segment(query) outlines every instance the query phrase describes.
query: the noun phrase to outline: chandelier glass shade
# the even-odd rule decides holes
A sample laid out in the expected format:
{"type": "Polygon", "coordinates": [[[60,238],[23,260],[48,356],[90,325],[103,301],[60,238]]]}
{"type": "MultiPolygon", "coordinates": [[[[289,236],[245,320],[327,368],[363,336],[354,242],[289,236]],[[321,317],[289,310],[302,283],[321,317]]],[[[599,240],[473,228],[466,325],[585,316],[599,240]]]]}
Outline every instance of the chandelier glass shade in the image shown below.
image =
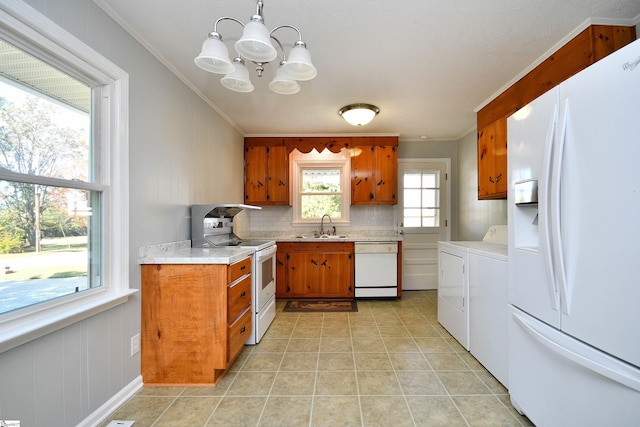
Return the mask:
{"type": "Polygon", "coordinates": [[[379,108],[371,104],[360,103],[352,104],[342,107],[337,113],[344,118],[349,124],[356,126],[362,126],[367,124],[372,121],[375,116],[380,112],[379,108]]]}
{"type": "Polygon", "coordinates": [[[234,17],[221,17],[215,21],[214,28],[202,45],[201,53],[193,60],[200,69],[217,74],[224,74],[221,80],[222,85],[231,90],[239,92],[251,92],[254,88],[249,78],[249,74],[244,64],[245,59],[252,62],[256,65],[256,72],[260,78],[264,70],[264,66],[278,57],[277,46],[282,52],[282,58],[274,78],[269,86],[272,91],[281,94],[293,94],[298,92],[300,88],[298,81],[310,80],[316,77],[317,71],[311,60],[311,56],[304,43],[300,32],[297,28],[290,25],[281,25],[270,31],[265,25],[262,15],[263,1],[257,0],[257,12],[246,25],[234,17]],[[231,20],[245,27],[241,37],[234,46],[238,56],[231,62],[227,47],[224,42],[222,36],[217,30],[218,23],[224,20],[231,20]],[[272,34],[282,28],[290,28],[297,32],[298,38],[290,52],[288,60],[281,42],[272,34]]]}

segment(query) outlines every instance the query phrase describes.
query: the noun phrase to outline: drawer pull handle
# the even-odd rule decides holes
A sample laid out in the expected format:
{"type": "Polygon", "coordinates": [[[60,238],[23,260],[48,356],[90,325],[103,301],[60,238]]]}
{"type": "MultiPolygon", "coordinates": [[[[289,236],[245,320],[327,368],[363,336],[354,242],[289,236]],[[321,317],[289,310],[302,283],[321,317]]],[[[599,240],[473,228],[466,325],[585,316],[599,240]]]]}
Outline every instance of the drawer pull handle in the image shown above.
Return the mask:
{"type": "Polygon", "coordinates": [[[243,291],[240,295],[241,298],[246,296],[246,291],[243,291]]]}
{"type": "Polygon", "coordinates": [[[246,326],[243,326],[241,330],[240,329],[240,334],[243,334],[246,330],[246,326]]]}
{"type": "Polygon", "coordinates": [[[242,265],[244,266],[241,266],[240,270],[245,270],[246,269],[246,265],[242,265]]]}

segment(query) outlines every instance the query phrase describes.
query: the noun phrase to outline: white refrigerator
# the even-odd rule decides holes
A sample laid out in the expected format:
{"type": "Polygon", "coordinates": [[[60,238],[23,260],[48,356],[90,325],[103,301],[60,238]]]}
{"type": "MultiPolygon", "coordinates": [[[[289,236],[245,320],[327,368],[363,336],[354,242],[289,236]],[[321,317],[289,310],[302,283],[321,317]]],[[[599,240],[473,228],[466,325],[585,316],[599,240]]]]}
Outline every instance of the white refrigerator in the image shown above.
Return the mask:
{"type": "Polygon", "coordinates": [[[640,426],[640,41],[635,41],[584,70],[520,110],[508,119],[509,314],[508,341],[509,389],[513,405],[538,426],[640,426]]]}

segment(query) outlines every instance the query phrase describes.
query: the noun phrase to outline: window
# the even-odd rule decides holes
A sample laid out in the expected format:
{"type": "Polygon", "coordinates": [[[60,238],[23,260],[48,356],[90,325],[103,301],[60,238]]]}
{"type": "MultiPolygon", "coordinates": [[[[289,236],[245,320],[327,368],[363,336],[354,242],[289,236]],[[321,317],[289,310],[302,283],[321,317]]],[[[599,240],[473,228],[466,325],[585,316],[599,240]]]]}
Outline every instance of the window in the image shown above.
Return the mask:
{"type": "Polygon", "coordinates": [[[439,204],[440,196],[440,173],[436,170],[431,170],[409,169],[404,172],[403,179],[404,186],[403,191],[403,215],[405,227],[440,227],[440,208],[439,204]]]}
{"type": "Polygon", "coordinates": [[[125,301],[133,291],[128,289],[127,188],[127,75],[112,64],[24,4],[11,5],[11,14],[0,10],[0,269],[0,352],[125,301]]]}
{"type": "Polygon", "coordinates": [[[350,158],[348,152],[333,153],[327,150],[319,153],[315,150],[306,154],[301,153],[296,150],[292,154],[293,178],[294,222],[303,223],[318,223],[325,214],[331,217],[332,222],[343,223],[349,220],[350,191],[348,175],[350,158]]]}

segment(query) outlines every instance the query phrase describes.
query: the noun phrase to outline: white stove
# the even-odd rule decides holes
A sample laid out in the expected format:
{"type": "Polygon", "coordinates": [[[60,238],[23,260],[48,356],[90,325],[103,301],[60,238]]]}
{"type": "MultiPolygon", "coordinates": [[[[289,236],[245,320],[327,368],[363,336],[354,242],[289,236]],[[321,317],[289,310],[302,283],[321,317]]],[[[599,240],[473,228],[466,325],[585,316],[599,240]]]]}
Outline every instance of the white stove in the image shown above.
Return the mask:
{"type": "Polygon", "coordinates": [[[233,217],[245,209],[260,209],[259,207],[237,204],[231,205],[194,205],[191,210],[192,216],[192,247],[212,248],[217,247],[241,247],[254,250],[252,266],[252,303],[253,317],[252,333],[245,344],[253,345],[259,342],[274,319],[276,311],[275,296],[276,264],[276,252],[277,248],[274,240],[267,240],[241,239],[233,233],[233,217]]]}

